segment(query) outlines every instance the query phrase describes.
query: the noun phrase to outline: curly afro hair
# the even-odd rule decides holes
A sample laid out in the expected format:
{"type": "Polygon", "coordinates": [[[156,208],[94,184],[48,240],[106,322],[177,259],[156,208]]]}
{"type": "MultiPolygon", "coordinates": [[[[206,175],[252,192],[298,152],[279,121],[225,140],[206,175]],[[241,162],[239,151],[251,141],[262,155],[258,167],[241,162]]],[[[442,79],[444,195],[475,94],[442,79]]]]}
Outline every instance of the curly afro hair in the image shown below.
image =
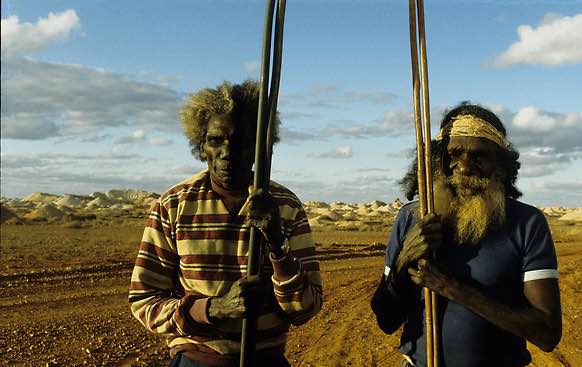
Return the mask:
{"type": "MultiPolygon", "coordinates": [[[[260,88],[258,82],[254,80],[247,80],[240,84],[232,84],[224,82],[215,88],[206,88],[188,96],[187,100],[179,113],[186,137],[188,138],[193,156],[202,161],[206,160],[201,154],[200,147],[205,141],[209,120],[214,116],[227,114],[231,115],[236,124],[242,124],[251,130],[252,136],[256,136],[259,93],[260,88]]],[[[272,126],[274,138],[272,142],[276,143],[280,140],[279,135],[280,120],[278,114],[272,126]]]]}

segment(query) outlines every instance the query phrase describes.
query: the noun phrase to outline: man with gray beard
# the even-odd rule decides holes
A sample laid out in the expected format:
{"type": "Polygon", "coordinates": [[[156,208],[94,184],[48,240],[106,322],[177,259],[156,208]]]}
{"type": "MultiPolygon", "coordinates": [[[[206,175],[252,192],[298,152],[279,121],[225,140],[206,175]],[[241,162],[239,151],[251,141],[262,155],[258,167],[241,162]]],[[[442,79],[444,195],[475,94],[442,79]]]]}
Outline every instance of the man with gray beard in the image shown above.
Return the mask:
{"type": "MultiPolygon", "coordinates": [[[[403,325],[400,350],[404,357],[403,366],[426,366],[426,340],[425,336],[423,286],[436,292],[439,309],[435,317],[440,327],[440,367],[524,366],[530,363],[531,357],[526,347],[527,340],[548,353],[555,348],[561,337],[561,313],[556,254],[547,222],[540,210],[516,200],[521,194],[515,186],[519,167],[518,154],[507,141],[505,128],[497,116],[481,106],[463,103],[447,113],[443,119],[440,132],[433,144],[432,155],[434,172],[435,215],[428,215],[419,221],[418,202],[408,203],[399,212],[388,243],[384,273],[371,305],[379,326],[386,333],[393,333],[403,325]]],[[[402,181],[410,201],[417,193],[416,161],[402,181]]]]}

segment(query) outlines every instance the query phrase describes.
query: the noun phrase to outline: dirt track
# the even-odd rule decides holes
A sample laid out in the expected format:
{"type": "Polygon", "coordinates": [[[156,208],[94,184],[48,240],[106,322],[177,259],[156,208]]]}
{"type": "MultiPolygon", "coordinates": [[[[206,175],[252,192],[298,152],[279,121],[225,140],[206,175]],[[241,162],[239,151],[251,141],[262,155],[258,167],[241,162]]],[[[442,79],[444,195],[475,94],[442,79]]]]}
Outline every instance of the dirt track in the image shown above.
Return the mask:
{"type": "MultiPolygon", "coordinates": [[[[0,366],[26,365],[37,366],[167,366],[168,356],[163,340],[148,332],[130,315],[126,298],[131,262],[127,259],[113,263],[105,264],[97,258],[94,263],[57,271],[42,270],[42,255],[35,255],[37,263],[13,273],[3,272],[0,276],[0,366]]],[[[396,366],[400,358],[397,352],[398,336],[386,336],[376,327],[374,318],[369,308],[369,302],[382,269],[382,246],[376,243],[384,241],[385,233],[357,233],[316,233],[316,239],[320,245],[325,294],[324,308],[318,316],[302,327],[292,329],[288,340],[287,355],[293,366],[396,366]]],[[[556,240],[560,264],[562,298],[564,318],[564,337],[555,352],[547,354],[530,345],[535,366],[582,366],[581,306],[576,301],[582,291],[581,276],[582,243],[579,236],[571,237],[556,240]]],[[[12,229],[2,225],[2,261],[8,257],[4,250],[12,229]]]]}

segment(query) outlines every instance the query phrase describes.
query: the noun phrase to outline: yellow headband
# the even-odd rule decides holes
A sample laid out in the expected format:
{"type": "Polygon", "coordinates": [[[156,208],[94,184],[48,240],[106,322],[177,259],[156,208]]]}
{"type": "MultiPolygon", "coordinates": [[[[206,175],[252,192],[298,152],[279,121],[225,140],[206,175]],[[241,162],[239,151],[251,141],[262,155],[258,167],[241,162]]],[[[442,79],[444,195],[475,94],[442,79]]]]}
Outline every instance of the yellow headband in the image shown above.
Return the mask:
{"type": "Polygon", "coordinates": [[[452,137],[457,136],[463,136],[483,138],[487,139],[495,143],[503,149],[507,149],[509,143],[502,133],[497,130],[490,124],[478,117],[471,115],[458,115],[460,116],[453,117],[451,122],[450,122],[443,128],[440,131],[435,140],[442,140],[445,135],[452,137]]]}

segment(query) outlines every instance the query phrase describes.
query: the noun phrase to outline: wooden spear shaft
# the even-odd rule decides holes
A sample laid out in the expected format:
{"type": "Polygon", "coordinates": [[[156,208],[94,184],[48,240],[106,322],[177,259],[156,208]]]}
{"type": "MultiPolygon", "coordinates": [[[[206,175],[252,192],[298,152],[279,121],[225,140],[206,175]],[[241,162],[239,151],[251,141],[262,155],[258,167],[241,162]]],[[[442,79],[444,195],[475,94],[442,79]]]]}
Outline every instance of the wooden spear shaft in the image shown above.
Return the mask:
{"type": "MultiPolygon", "coordinates": [[[[275,26],[275,50],[273,58],[273,71],[271,77],[271,84],[269,89],[269,75],[271,59],[271,43],[273,27],[273,16],[276,0],[267,0],[264,27],[260,88],[259,96],[253,184],[255,188],[269,189],[270,169],[274,131],[272,127],[275,122],[282,60],[282,44],[285,8],[285,0],[277,1],[278,5],[275,26]]],[[[252,367],[258,365],[256,359],[256,337],[258,326],[259,309],[249,310],[249,315],[242,321],[240,356],[239,367],[252,367]]],[[[252,227],[250,231],[247,275],[260,275],[262,266],[263,248],[263,236],[257,228],[252,227]]]]}
{"type": "MultiPolygon", "coordinates": [[[[432,165],[431,140],[430,108],[429,99],[428,68],[428,64],[426,48],[426,39],[424,9],[424,0],[417,0],[418,22],[418,28],[420,48],[420,59],[422,83],[422,106],[424,122],[424,135],[425,139],[424,150],[426,180],[425,178],[426,190],[427,213],[434,214],[434,199],[433,188],[432,165]]],[[[439,356],[440,334],[438,320],[438,305],[436,293],[431,291],[432,334],[433,352],[433,363],[434,367],[439,367],[439,356]]]]}
{"type": "MultiPolygon", "coordinates": [[[[428,73],[424,19],[424,7],[423,0],[409,0],[409,15],[411,58],[412,68],[414,120],[415,124],[418,168],[417,172],[420,212],[421,220],[427,213],[434,213],[434,203],[432,182],[430,114],[428,84],[428,73]],[[417,28],[420,45],[420,65],[423,73],[419,73],[419,52],[417,42],[417,28]],[[420,77],[422,78],[422,93],[421,92],[420,77]],[[422,108],[420,104],[422,94],[422,108]],[[417,23],[417,11],[418,13],[418,26],[417,23]]],[[[424,287],[426,338],[426,355],[428,367],[438,367],[439,361],[438,349],[439,345],[437,314],[437,298],[435,293],[424,287]]]]}
{"type": "MultiPolygon", "coordinates": [[[[268,92],[270,61],[271,35],[274,5],[274,0],[267,0],[264,28],[260,87],[258,107],[257,128],[255,151],[254,174],[253,184],[256,189],[263,188],[265,180],[265,159],[268,125],[268,92]]],[[[249,314],[243,320],[241,334],[240,367],[246,367],[256,366],[255,357],[257,327],[259,310],[249,310],[249,314]]],[[[248,263],[247,268],[247,275],[260,275],[261,266],[263,239],[261,233],[257,228],[253,227],[250,230],[248,263]]]]}

